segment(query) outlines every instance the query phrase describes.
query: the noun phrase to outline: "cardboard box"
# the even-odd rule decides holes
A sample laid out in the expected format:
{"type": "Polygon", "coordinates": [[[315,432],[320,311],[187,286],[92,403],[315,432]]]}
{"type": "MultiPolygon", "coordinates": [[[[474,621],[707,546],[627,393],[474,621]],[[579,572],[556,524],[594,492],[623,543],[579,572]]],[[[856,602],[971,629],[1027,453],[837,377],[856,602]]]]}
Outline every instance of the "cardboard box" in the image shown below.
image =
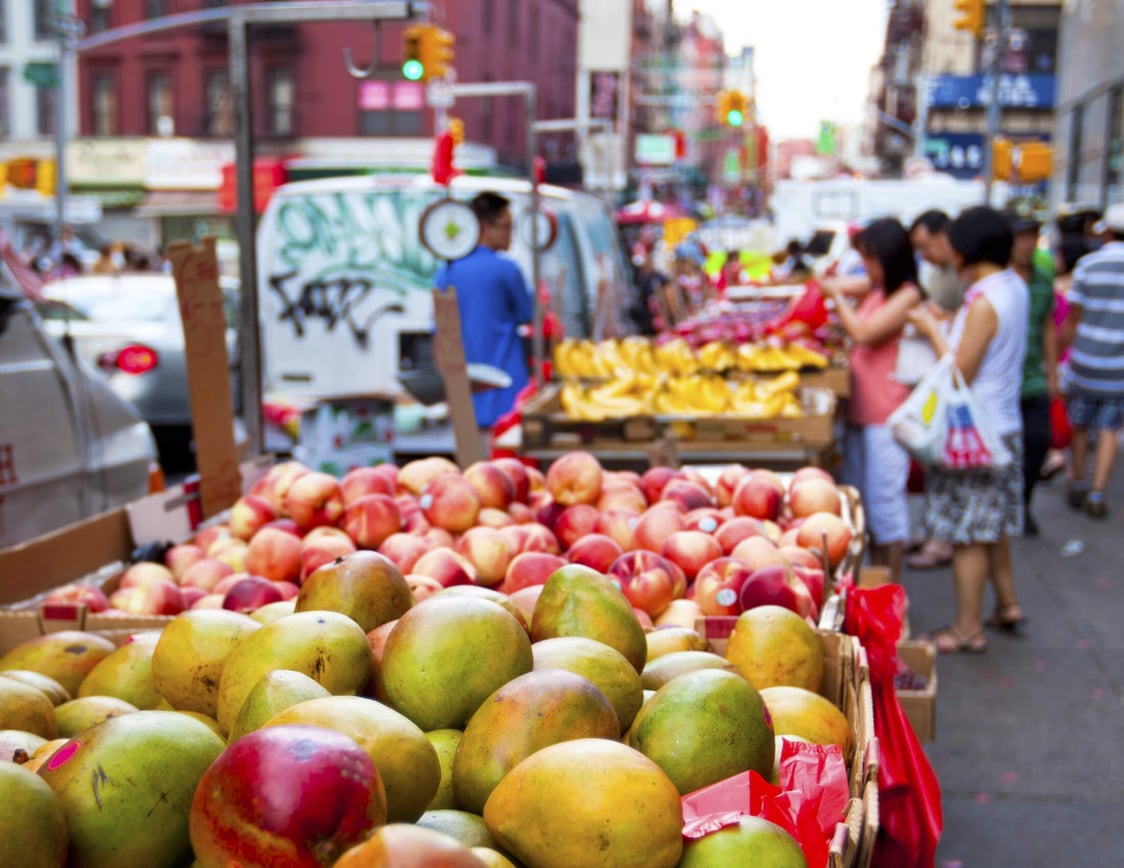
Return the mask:
{"type": "Polygon", "coordinates": [[[734,441],[741,443],[768,443],[798,445],[807,447],[830,446],[834,441],[836,395],[826,388],[800,388],[800,399],[804,414],[801,418],[758,419],[734,416],[684,417],[656,416],[672,439],[689,442],[734,441]]]}
{"type": "Polygon", "coordinates": [[[928,642],[914,641],[905,641],[898,644],[898,657],[914,674],[927,678],[927,684],[923,690],[896,690],[898,699],[918,738],[923,744],[935,740],[937,685],[937,676],[935,664],[935,649],[928,642]]]}
{"type": "Polygon", "coordinates": [[[294,458],[312,469],[341,476],[353,467],[370,466],[393,461],[394,433],[394,398],[387,394],[327,396],[304,408],[301,415],[299,440],[293,451],[294,458]]]}

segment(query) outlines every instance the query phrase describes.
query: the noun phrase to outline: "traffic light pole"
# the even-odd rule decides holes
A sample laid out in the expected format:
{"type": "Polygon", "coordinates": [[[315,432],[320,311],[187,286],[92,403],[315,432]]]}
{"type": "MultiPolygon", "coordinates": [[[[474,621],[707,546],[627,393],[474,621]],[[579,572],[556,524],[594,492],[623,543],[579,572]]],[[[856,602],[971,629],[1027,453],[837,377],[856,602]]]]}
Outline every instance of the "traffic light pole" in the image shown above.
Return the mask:
{"type": "Polygon", "coordinates": [[[1000,92],[1000,57],[1010,31],[1010,15],[1008,0],[998,0],[996,7],[997,14],[994,40],[988,60],[988,67],[990,78],[990,96],[987,111],[987,133],[984,151],[985,204],[991,204],[994,180],[994,144],[1000,133],[1001,119],[1000,92]]]}

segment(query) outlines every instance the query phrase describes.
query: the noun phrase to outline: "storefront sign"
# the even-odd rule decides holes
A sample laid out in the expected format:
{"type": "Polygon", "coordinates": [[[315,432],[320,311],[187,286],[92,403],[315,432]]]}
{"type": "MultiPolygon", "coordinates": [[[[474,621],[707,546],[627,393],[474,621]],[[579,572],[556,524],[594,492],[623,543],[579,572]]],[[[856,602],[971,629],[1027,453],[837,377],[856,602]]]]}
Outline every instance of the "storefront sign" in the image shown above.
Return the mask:
{"type": "Polygon", "coordinates": [[[147,163],[145,177],[145,188],[152,190],[164,189],[187,190],[216,190],[221,186],[223,165],[234,161],[234,147],[232,142],[213,142],[174,138],[170,139],[148,139],[147,163]]]}
{"type": "Polygon", "coordinates": [[[638,163],[646,165],[672,165],[676,159],[676,141],[674,135],[660,134],[641,134],[636,136],[635,157],[638,163]]]}
{"type": "Polygon", "coordinates": [[[972,179],[980,176],[984,168],[984,157],[985,139],[983,135],[972,133],[930,133],[926,135],[925,150],[934,169],[961,179],[972,179]]]}
{"type": "MultiPolygon", "coordinates": [[[[967,109],[987,106],[991,99],[991,77],[983,75],[958,76],[952,75],[941,75],[930,78],[928,94],[930,108],[954,108],[967,109]]],[[[1055,93],[1055,76],[1051,74],[1002,74],[999,79],[999,95],[1000,105],[1005,108],[1048,109],[1054,107],[1055,93]]]]}
{"type": "Polygon", "coordinates": [[[76,187],[142,188],[145,182],[146,170],[147,141],[142,138],[99,138],[95,139],[77,139],[69,141],[66,148],[66,166],[69,183],[76,187]]]}

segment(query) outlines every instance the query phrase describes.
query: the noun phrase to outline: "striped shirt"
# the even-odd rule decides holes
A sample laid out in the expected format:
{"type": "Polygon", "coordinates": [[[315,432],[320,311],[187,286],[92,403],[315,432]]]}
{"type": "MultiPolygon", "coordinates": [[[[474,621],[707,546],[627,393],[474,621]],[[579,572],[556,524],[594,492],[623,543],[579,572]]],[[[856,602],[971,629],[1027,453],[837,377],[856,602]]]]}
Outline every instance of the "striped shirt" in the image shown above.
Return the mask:
{"type": "Polygon", "coordinates": [[[1124,396],[1124,242],[1110,242],[1098,251],[1082,258],[1075,269],[1072,287],[1067,298],[1071,305],[1081,306],[1081,313],[1070,357],[1071,384],[1077,391],[1106,396],[1124,396]]]}

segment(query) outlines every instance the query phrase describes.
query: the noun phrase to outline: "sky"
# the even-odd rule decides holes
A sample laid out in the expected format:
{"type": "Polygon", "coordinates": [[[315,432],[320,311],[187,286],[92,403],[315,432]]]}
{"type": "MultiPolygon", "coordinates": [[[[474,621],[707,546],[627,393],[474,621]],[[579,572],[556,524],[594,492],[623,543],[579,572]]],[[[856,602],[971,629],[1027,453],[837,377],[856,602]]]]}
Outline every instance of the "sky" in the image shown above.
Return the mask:
{"type": "Polygon", "coordinates": [[[773,139],[815,137],[822,119],[846,123],[862,121],[868,91],[870,68],[879,60],[885,40],[888,0],[675,0],[676,16],[690,15],[692,8],[713,18],[723,32],[727,54],[737,55],[745,45],[754,47],[759,120],[768,126],[773,139]]]}

